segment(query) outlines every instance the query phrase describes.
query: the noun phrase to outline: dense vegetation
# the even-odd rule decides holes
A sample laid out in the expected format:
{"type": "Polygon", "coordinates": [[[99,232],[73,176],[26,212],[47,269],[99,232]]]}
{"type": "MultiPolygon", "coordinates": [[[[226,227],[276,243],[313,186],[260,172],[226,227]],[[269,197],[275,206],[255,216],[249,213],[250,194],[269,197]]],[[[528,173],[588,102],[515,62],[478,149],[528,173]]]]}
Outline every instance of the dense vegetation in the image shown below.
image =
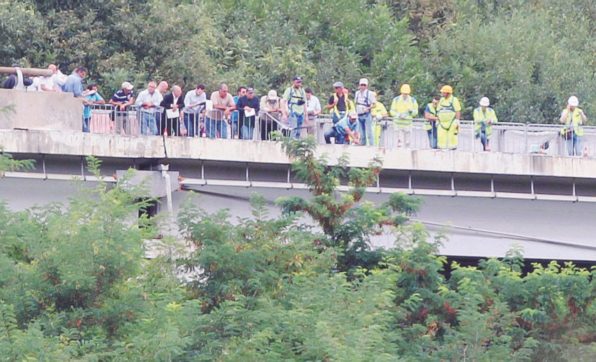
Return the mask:
{"type": "Polygon", "coordinates": [[[183,1],[160,0],[138,1],[109,0],[99,1],[58,1],[0,0],[0,64],[9,65],[13,62],[43,67],[52,62],[60,64],[64,73],[79,65],[90,67],[92,80],[101,82],[103,93],[109,95],[124,80],[132,80],[140,88],[149,78],[164,79],[189,86],[202,81],[211,89],[224,80],[233,88],[239,85],[253,85],[261,95],[271,88],[283,91],[295,74],[304,75],[306,84],[322,95],[330,94],[332,81],[341,80],[352,88],[361,76],[369,77],[386,106],[404,81],[412,85],[419,104],[425,105],[441,84],[450,83],[465,105],[465,116],[469,119],[481,96],[489,96],[501,120],[520,122],[554,122],[570,95],[577,95],[588,116],[596,116],[596,45],[594,41],[596,10],[592,0],[452,0],[440,1],[418,0],[255,0],[183,1]]]}
{"type": "MultiPolygon", "coordinates": [[[[143,256],[143,239],[155,234],[154,220],[135,220],[140,190],[99,183],[94,190],[85,189],[67,205],[51,205],[15,213],[0,204],[0,359],[12,361],[31,360],[59,361],[76,360],[103,361],[155,360],[210,361],[396,361],[472,360],[477,361],[538,361],[593,360],[596,356],[595,270],[581,270],[570,263],[539,266],[525,276],[521,273],[522,257],[514,251],[503,260],[489,259],[472,268],[453,264],[449,279],[442,272],[447,260],[436,255],[438,240],[431,240],[422,226],[406,222],[419,206],[416,200],[396,193],[379,206],[363,199],[363,187],[370,184],[382,165],[375,159],[367,169],[347,169],[345,159],[333,168],[314,155],[314,141],[285,141],[286,152],[294,159],[297,175],[311,186],[312,198],[284,198],[277,202],[284,212],[278,217],[269,216],[262,197],[253,196],[253,217],[233,220],[225,209],[210,215],[191,203],[178,215],[181,237],[189,247],[148,261],[143,256]],[[380,232],[395,233],[395,247],[389,250],[371,250],[368,238],[380,232]],[[351,191],[340,195],[335,189],[340,179],[349,180],[351,191]],[[299,215],[308,214],[316,227],[299,223],[299,215]]],[[[27,167],[1,154],[3,168],[27,167]]],[[[90,169],[98,175],[99,162],[89,159],[90,169]]]]}

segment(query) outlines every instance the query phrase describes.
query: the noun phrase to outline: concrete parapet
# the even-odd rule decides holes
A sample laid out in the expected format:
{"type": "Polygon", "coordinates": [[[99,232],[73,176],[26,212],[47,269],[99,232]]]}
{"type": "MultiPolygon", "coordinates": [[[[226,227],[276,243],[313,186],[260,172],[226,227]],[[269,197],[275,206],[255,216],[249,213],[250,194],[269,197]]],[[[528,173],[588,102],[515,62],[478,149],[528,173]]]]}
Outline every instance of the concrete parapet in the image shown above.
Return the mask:
{"type": "MultiPolygon", "coordinates": [[[[166,158],[183,160],[188,159],[229,162],[269,164],[289,164],[290,161],[277,142],[171,137],[164,139],[160,136],[140,137],[130,137],[102,134],[89,134],[71,131],[18,130],[0,130],[0,144],[5,151],[17,154],[38,154],[106,157],[140,159],[162,159],[166,158]]],[[[486,152],[476,153],[457,151],[423,150],[412,150],[402,149],[386,150],[370,147],[331,145],[320,145],[316,151],[320,154],[326,154],[330,164],[334,164],[342,154],[347,153],[350,158],[350,165],[354,167],[365,167],[374,156],[382,159],[384,169],[478,174],[544,176],[588,178],[596,179],[596,159],[549,156],[542,155],[495,153],[486,152]]]]}
{"type": "Polygon", "coordinates": [[[14,90],[0,89],[0,109],[4,109],[0,114],[0,129],[26,129],[49,130],[60,130],[81,131],[82,127],[82,110],[83,108],[81,100],[74,98],[72,94],[68,93],[38,92],[29,92],[14,90]]]}

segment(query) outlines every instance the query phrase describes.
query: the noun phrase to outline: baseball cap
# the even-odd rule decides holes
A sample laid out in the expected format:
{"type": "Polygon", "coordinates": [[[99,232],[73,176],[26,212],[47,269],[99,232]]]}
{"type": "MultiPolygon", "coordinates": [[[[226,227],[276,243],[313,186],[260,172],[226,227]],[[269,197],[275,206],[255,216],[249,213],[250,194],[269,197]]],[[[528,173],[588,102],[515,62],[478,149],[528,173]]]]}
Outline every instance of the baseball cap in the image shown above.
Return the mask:
{"type": "Polygon", "coordinates": [[[293,79],[293,81],[302,81],[302,78],[299,76],[295,76],[293,79]]]}
{"type": "Polygon", "coordinates": [[[270,90],[268,93],[267,98],[270,99],[274,100],[278,99],[277,91],[275,90],[270,90]]]}
{"type": "Polygon", "coordinates": [[[344,86],[342,82],[338,81],[339,82],[335,82],[333,85],[334,88],[343,88],[344,86]]]}
{"type": "Polygon", "coordinates": [[[132,90],[135,87],[129,82],[123,82],[121,86],[122,89],[132,90]]]}
{"type": "Polygon", "coordinates": [[[359,84],[368,85],[368,79],[364,78],[362,78],[361,80],[360,78],[359,84]]]}

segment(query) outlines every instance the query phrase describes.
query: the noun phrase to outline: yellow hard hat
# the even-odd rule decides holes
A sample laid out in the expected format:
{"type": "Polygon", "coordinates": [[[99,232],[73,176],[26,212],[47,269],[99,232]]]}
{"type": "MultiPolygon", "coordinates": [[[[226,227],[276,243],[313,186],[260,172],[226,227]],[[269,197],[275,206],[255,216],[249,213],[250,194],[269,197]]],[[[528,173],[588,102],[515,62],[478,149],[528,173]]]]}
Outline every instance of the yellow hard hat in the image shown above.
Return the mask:
{"type": "Polygon", "coordinates": [[[444,85],[441,89],[440,92],[443,93],[447,93],[452,94],[453,92],[453,91],[452,87],[448,85],[444,85]]]}
{"type": "Polygon", "coordinates": [[[403,84],[400,89],[400,93],[405,94],[409,94],[411,93],[411,89],[409,85],[410,84],[403,84]]]}

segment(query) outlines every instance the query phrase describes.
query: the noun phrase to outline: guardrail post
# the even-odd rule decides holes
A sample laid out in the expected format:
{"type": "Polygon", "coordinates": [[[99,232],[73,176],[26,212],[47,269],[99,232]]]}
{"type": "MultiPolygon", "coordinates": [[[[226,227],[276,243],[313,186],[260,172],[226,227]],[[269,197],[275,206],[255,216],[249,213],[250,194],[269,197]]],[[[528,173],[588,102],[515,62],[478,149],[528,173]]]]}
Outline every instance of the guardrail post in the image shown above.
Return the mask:
{"type": "Polygon", "coordinates": [[[524,153],[527,154],[529,150],[528,143],[528,123],[525,123],[524,126],[524,153]]]}

